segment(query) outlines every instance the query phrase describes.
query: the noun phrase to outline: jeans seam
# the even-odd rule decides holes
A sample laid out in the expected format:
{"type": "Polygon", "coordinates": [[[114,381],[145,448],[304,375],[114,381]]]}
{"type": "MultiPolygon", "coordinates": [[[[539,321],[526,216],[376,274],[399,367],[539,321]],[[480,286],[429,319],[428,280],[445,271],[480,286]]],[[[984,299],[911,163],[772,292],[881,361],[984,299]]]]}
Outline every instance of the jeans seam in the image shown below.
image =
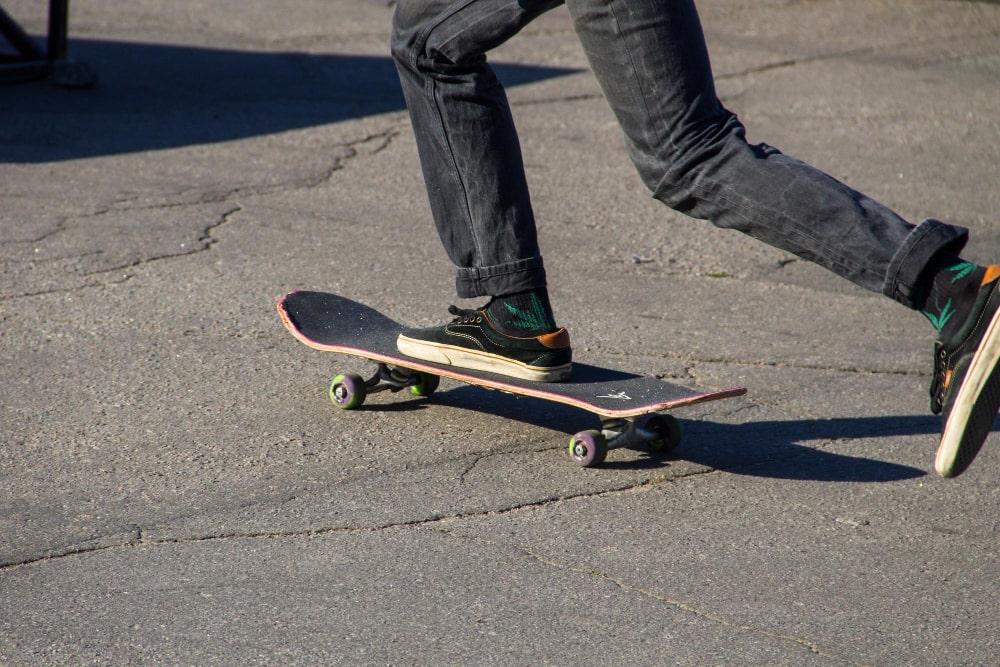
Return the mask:
{"type": "MultiPolygon", "coordinates": [[[[609,0],[608,4],[608,8],[615,25],[615,31],[623,46],[628,60],[637,89],[642,100],[643,107],[651,125],[655,117],[652,113],[638,73],[638,68],[627,40],[622,32],[621,25],[614,7],[614,0],[609,0]]],[[[673,147],[673,142],[668,132],[668,139],[673,147]]],[[[646,132],[645,127],[642,131],[646,132]]]]}
{"type": "MultiPolygon", "coordinates": [[[[433,76],[426,76],[425,93],[429,95],[433,104],[452,165],[455,176],[462,190],[466,208],[466,223],[478,261],[483,255],[481,245],[475,231],[475,226],[472,219],[472,206],[470,201],[467,187],[458,168],[454,150],[436,92],[436,82],[433,76]]],[[[419,54],[423,53],[431,33],[460,11],[473,4],[479,0],[463,0],[448,8],[437,20],[432,22],[418,34],[410,54],[412,67],[419,72],[419,54]]]]}
{"type": "Polygon", "coordinates": [[[466,208],[466,223],[476,254],[476,259],[481,260],[483,254],[472,217],[472,206],[469,198],[468,191],[457,162],[452,144],[436,93],[436,82],[433,77],[427,77],[427,86],[442,132],[456,179],[461,187],[466,208]]]}
{"type": "MultiPolygon", "coordinates": [[[[823,257],[831,263],[839,265],[851,270],[869,272],[869,268],[852,262],[841,254],[832,252],[834,249],[825,242],[816,237],[796,221],[782,212],[763,205],[759,206],[770,214],[785,220],[789,223],[789,229],[808,242],[799,245],[824,251],[823,257]]],[[[730,205],[731,209],[747,222],[753,224],[753,219],[748,217],[736,191],[728,184],[718,181],[707,175],[702,175],[701,181],[706,181],[723,191],[730,192],[737,195],[736,200],[720,191],[719,196],[730,205]]],[[[696,190],[703,190],[701,182],[694,182],[691,186],[696,190]]]]}

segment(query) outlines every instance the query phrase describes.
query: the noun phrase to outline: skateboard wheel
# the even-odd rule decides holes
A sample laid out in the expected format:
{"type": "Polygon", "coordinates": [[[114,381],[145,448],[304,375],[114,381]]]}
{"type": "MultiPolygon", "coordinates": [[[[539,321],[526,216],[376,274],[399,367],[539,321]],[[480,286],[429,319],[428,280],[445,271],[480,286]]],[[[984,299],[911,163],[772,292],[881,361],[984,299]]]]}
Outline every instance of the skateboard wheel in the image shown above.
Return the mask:
{"type": "Polygon", "coordinates": [[[439,385],[440,377],[431,373],[418,372],[419,380],[416,384],[410,386],[410,391],[413,396],[429,396],[435,392],[439,385]]]}
{"type": "Polygon", "coordinates": [[[584,467],[590,467],[599,465],[604,461],[608,451],[606,439],[602,432],[595,430],[588,430],[577,433],[571,437],[568,448],[568,453],[575,462],[584,467]]]}
{"type": "Polygon", "coordinates": [[[644,430],[654,433],[657,437],[648,441],[649,451],[653,453],[665,453],[671,451],[679,445],[683,434],[682,428],[679,421],[671,415],[653,414],[642,425],[644,430]]]}
{"type": "Polygon", "coordinates": [[[329,390],[329,396],[334,405],[342,409],[348,410],[356,408],[364,403],[367,393],[367,387],[363,378],[356,374],[338,374],[331,382],[329,390]]]}

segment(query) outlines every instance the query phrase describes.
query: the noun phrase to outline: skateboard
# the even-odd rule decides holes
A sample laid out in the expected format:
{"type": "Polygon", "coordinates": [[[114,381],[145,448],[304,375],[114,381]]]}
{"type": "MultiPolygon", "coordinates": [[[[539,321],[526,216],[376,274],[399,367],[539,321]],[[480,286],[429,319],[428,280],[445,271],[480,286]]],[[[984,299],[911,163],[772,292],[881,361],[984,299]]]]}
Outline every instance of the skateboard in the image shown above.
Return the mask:
{"type": "Polygon", "coordinates": [[[278,300],[277,310],[286,328],[300,341],[311,348],[364,358],[378,364],[375,373],[367,379],[357,374],[339,373],[331,380],[329,397],[336,407],[348,410],[361,406],[366,397],[377,392],[408,390],[414,396],[430,396],[437,389],[441,376],[472,385],[574,406],[599,416],[601,428],[581,431],[571,437],[567,451],[573,460],[585,467],[601,465],[610,449],[622,447],[643,448],[660,455],[679,445],[682,434],[678,419],[661,411],[743,395],[746,388],[732,388],[713,391],[695,390],[654,378],[574,361],[571,379],[560,382],[534,382],[483,371],[465,369],[412,358],[397,352],[396,339],[404,326],[370,307],[335,294],[311,291],[295,291],[278,300]]]}

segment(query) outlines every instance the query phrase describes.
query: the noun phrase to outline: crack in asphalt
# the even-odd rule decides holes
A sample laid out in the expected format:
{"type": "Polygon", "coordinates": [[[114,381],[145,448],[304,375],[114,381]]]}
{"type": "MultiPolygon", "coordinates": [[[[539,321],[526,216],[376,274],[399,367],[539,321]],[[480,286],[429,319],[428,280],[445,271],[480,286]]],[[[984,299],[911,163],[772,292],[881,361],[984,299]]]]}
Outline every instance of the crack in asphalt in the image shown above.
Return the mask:
{"type": "MultiPolygon", "coordinates": [[[[25,239],[12,239],[0,242],[0,247],[8,245],[20,245],[38,243],[43,242],[54,236],[67,230],[69,221],[88,219],[102,216],[118,210],[134,210],[127,207],[106,206],[86,213],[82,213],[70,216],[64,216],[60,218],[54,228],[37,237],[25,239]]],[[[135,210],[139,210],[144,207],[135,207],[135,210]]],[[[7,261],[17,261],[15,260],[4,260],[7,261]]]]}
{"type": "MultiPolygon", "coordinates": [[[[25,566],[53,561],[72,556],[118,549],[176,544],[188,544],[227,539],[277,539],[293,537],[313,537],[338,533],[347,534],[375,533],[387,530],[432,527],[437,524],[467,519],[506,515],[523,510],[530,510],[572,500],[581,500],[619,495],[639,490],[655,488],[659,484],[719,473],[721,469],[706,469],[673,476],[659,481],[651,480],[596,492],[546,498],[497,510],[463,513],[364,527],[334,527],[289,531],[232,532],[191,537],[165,538],[146,538],[141,524],[132,525],[130,541],[106,545],[78,547],[59,553],[0,565],[0,573],[25,566]]],[[[596,576],[616,586],[625,593],[641,595],[649,599],[710,622],[745,633],[767,637],[795,644],[815,654],[853,665],[860,664],[825,650],[810,640],[769,630],[752,625],[732,622],[720,616],[700,610],[686,602],[670,598],[653,591],[633,585],[621,578],[613,576],[592,566],[565,565],[519,544],[507,544],[506,546],[527,558],[556,569],[596,576]]],[[[495,543],[473,537],[454,535],[447,531],[439,531],[449,537],[469,540],[498,547],[495,543]]],[[[476,456],[468,471],[488,455],[476,456]]]]}
{"type": "MultiPolygon", "coordinates": [[[[328,182],[352,160],[361,156],[374,156],[386,150],[401,131],[398,125],[382,131],[368,134],[360,139],[334,144],[338,148],[346,149],[344,154],[335,157],[333,163],[321,172],[306,177],[266,186],[242,186],[226,190],[202,192],[195,201],[180,202],[172,201],[157,204],[136,206],[111,206],[80,215],[61,218],[53,229],[33,239],[21,239],[3,242],[0,246],[42,242],[68,229],[70,221],[96,217],[122,211],[153,210],[227,202],[237,197],[263,195],[289,190],[316,188],[328,182]],[[361,151],[358,147],[374,144],[369,150],[361,151]]],[[[216,230],[230,221],[233,215],[243,210],[243,205],[237,204],[222,214],[221,219],[206,226],[194,243],[201,245],[189,250],[141,258],[119,265],[82,274],[83,278],[101,276],[158,261],[196,254],[208,250],[219,241],[213,234],[216,230]]],[[[118,284],[130,279],[131,274],[115,280],[96,282],[89,281],[79,285],[5,295],[0,295],[0,302],[43,295],[72,292],[118,284]]],[[[35,261],[52,261],[95,254],[89,253],[35,261]]],[[[181,197],[194,190],[189,189],[171,193],[168,197],[181,197]]]]}
{"type": "Polygon", "coordinates": [[[459,485],[464,485],[466,477],[479,463],[479,462],[492,454],[489,453],[484,453],[474,457],[472,462],[459,474],[459,485]]]}
{"type": "MultiPolygon", "coordinates": [[[[537,454],[549,451],[563,450],[563,446],[546,446],[533,448],[516,445],[516,443],[503,449],[496,449],[471,455],[473,461],[466,466],[460,474],[458,480],[460,485],[465,484],[466,478],[479,464],[482,461],[491,458],[516,454],[537,454]]],[[[456,458],[443,460],[442,463],[449,463],[469,456],[463,456],[456,458]]]]}
{"type": "MultiPolygon", "coordinates": [[[[838,442],[850,441],[855,438],[834,438],[817,441],[809,448],[788,455],[750,461],[732,466],[715,468],[708,467],[677,473],[652,474],[641,480],[600,490],[548,496],[506,507],[449,514],[436,513],[427,517],[367,526],[333,526],[283,531],[238,531],[187,537],[165,538],[148,538],[140,525],[132,525],[132,539],[112,544],[75,546],[59,551],[16,561],[0,562],[0,573],[16,568],[60,559],[72,556],[117,549],[148,545],[186,544],[228,539],[272,539],[321,536],[332,534],[351,534],[372,533],[387,530],[420,527],[468,519],[502,516],[523,511],[529,511],[569,501],[594,499],[647,491],[669,484],[675,484],[685,480],[754,468],[763,465],[790,461],[814,451],[822,450],[838,442]]],[[[506,451],[494,451],[473,455],[473,460],[459,476],[460,483],[484,459],[510,453],[506,451]]],[[[747,406],[732,411],[736,413],[756,406],[747,406]]],[[[532,451],[539,452],[555,448],[547,447],[532,451]]],[[[280,505],[298,496],[283,499],[280,505]]],[[[92,542],[103,538],[99,536],[87,541],[92,542]]],[[[893,430],[889,429],[884,432],[890,434],[893,430]]]]}
{"type": "Polygon", "coordinates": [[[222,213],[217,221],[204,227],[200,235],[195,241],[201,247],[194,247],[189,250],[173,253],[168,253],[142,258],[121,265],[82,274],[86,277],[105,274],[152,263],[163,260],[197,254],[211,249],[219,241],[214,235],[216,230],[231,222],[233,216],[244,210],[241,205],[237,204],[222,213]]]}
{"type": "MultiPolygon", "coordinates": [[[[238,531],[187,537],[165,538],[147,538],[141,526],[134,526],[131,539],[110,544],[71,547],[58,552],[19,560],[0,563],[0,572],[4,572],[15,568],[57,560],[72,556],[125,548],[150,545],[187,544],[229,539],[271,539],[319,536],[333,534],[359,534],[432,525],[444,522],[473,518],[499,516],[581,498],[592,498],[632,492],[655,485],[660,482],[647,479],[636,483],[630,483],[597,491],[590,491],[561,495],[552,495],[502,508],[442,515],[435,513],[428,517],[368,526],[335,526],[283,531],[238,531]]],[[[676,478],[691,476],[682,474],[676,478]]],[[[89,542],[102,538],[98,537],[89,542]]]]}
{"type": "Polygon", "coordinates": [[[12,240],[0,243],[0,245],[37,243],[65,230],[68,221],[86,219],[124,211],[156,210],[216,203],[225,203],[234,198],[240,197],[271,194],[288,190],[311,189],[326,183],[339,171],[345,168],[347,163],[358,157],[375,155],[384,151],[401,132],[400,126],[394,126],[382,131],[368,134],[362,138],[332,144],[331,147],[345,149],[344,155],[335,156],[331,165],[317,173],[276,183],[264,185],[246,185],[216,190],[203,190],[199,188],[186,188],[161,195],[169,201],[154,204],[128,205],[136,196],[118,199],[114,204],[88,213],[62,218],[53,229],[36,238],[12,240]],[[197,198],[191,201],[170,201],[171,198],[183,197],[193,192],[197,198]],[[361,151],[358,147],[374,143],[372,150],[361,151]]]}
{"type": "MultiPolygon", "coordinates": [[[[203,228],[199,236],[195,241],[196,246],[188,250],[139,258],[126,263],[81,274],[84,279],[96,276],[101,276],[126,269],[148,264],[158,261],[196,254],[208,250],[219,241],[213,234],[217,229],[230,222],[235,214],[242,211],[243,207],[237,204],[223,212],[219,219],[203,228]]],[[[103,287],[113,284],[119,284],[130,279],[132,275],[125,275],[116,280],[97,282],[86,282],[80,285],[64,288],[54,288],[40,291],[0,296],[0,302],[16,299],[49,294],[71,292],[97,287],[103,287]]],[[[57,259],[66,259],[98,254],[104,251],[94,251],[57,259]]],[[[58,258],[49,258],[43,261],[53,261],[58,258]]]]}
{"type": "Polygon", "coordinates": [[[38,243],[42,242],[55,235],[64,231],[69,220],[79,217],[85,216],[63,216],[57,220],[56,224],[53,228],[37,237],[25,239],[11,239],[0,242],[0,246],[38,243]]]}
{"type": "MultiPolygon", "coordinates": [[[[693,370],[697,364],[724,364],[764,368],[790,368],[804,370],[828,371],[858,374],[919,377],[930,377],[929,373],[903,369],[873,369],[854,366],[845,366],[786,362],[770,360],[749,360],[723,356],[702,358],[668,352],[648,353],[621,352],[616,350],[602,350],[602,353],[611,356],[633,358],[637,356],[646,356],[684,362],[694,365],[686,366],[685,371],[694,380],[693,370]]],[[[641,314],[638,316],[650,319],[666,319],[654,316],[641,314]]]]}
{"type": "Polygon", "coordinates": [[[99,282],[89,282],[71,287],[59,287],[36,291],[9,295],[0,295],[0,303],[11,300],[39,296],[44,296],[54,294],[62,294],[81,291],[94,288],[101,289],[115,285],[119,285],[132,279],[132,275],[125,275],[116,280],[110,280],[99,282]]]}
{"type": "Polygon", "coordinates": [[[728,410],[721,411],[713,410],[708,410],[699,414],[698,421],[704,420],[707,417],[724,419],[732,417],[743,412],[753,411],[761,409],[763,405],[753,402],[748,401],[742,405],[728,410]]]}
{"type": "MultiPolygon", "coordinates": [[[[653,490],[667,484],[675,484],[686,480],[742,470],[779,462],[786,462],[805,455],[811,451],[822,450],[838,442],[850,441],[854,438],[834,438],[818,441],[805,451],[742,463],[734,466],[715,468],[707,467],[674,474],[654,474],[638,481],[599,490],[549,496],[501,508],[446,514],[435,513],[428,517],[367,526],[333,526],[283,531],[238,531],[187,537],[165,538],[147,538],[142,527],[136,524],[131,529],[132,538],[126,541],[103,545],[71,547],[57,552],[15,561],[0,562],[0,573],[16,568],[53,561],[72,556],[147,545],[188,544],[229,539],[273,539],[322,536],[333,534],[354,534],[373,533],[388,530],[422,527],[468,519],[495,517],[523,511],[529,511],[570,501],[595,499],[653,490]]],[[[464,478],[481,460],[508,452],[490,452],[473,456],[474,460],[459,477],[464,478]]],[[[97,537],[88,542],[103,538],[97,537]]]]}
{"type": "MultiPolygon", "coordinates": [[[[852,665],[861,664],[825,650],[810,640],[769,630],[752,625],[730,621],[718,615],[700,610],[683,601],[667,597],[654,591],[633,585],[625,580],[591,566],[568,565],[547,557],[520,544],[509,544],[510,548],[539,563],[559,570],[595,576],[616,586],[625,593],[638,594],[662,604],[721,626],[749,634],[762,636],[798,645],[814,654],[852,665]]],[[[500,546],[484,540],[475,540],[494,546],[500,546]]]]}
{"type": "Polygon", "coordinates": [[[85,257],[104,254],[104,250],[95,250],[86,252],[52,257],[24,259],[5,257],[0,257],[0,261],[22,264],[42,264],[68,260],[79,259],[85,257]]]}
{"type": "Polygon", "coordinates": [[[787,68],[795,66],[868,54],[873,54],[876,50],[872,47],[861,47],[836,52],[791,58],[763,64],[734,72],[720,74],[715,77],[716,80],[726,80],[740,78],[779,69],[787,68]]]}

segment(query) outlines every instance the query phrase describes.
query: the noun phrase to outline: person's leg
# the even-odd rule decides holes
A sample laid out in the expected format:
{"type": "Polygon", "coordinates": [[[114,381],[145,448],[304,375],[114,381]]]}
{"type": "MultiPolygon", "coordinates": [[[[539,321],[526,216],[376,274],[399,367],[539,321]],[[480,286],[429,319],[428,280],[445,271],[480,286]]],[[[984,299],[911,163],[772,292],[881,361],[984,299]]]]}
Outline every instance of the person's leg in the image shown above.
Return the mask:
{"type": "Polygon", "coordinates": [[[399,0],[394,16],[391,48],[412,122],[435,225],[456,271],[456,286],[459,297],[493,296],[544,287],[545,277],[523,165],[520,148],[504,89],[486,60],[485,52],[502,44],[540,14],[561,4],[563,0],[399,0]]]}
{"type": "Polygon", "coordinates": [[[922,310],[940,333],[931,408],[945,413],[945,427],[935,467],[945,476],[959,474],[972,460],[992,426],[1000,404],[1000,267],[977,267],[956,257],[967,240],[967,230],[928,219],[916,227],[883,205],[826,174],[765,144],[748,145],[742,124],[717,99],[706,46],[693,0],[567,0],[574,24],[598,80],[625,133],[629,154],[654,197],[676,210],[726,228],[735,229],[825,267],[867,289],[880,292],[909,307],[922,310]]]}
{"type": "Polygon", "coordinates": [[[717,98],[705,42],[693,0],[567,0],[576,29],[596,75],[626,135],[630,155],[653,196],[674,209],[723,227],[735,229],[823,266],[865,288],[881,291],[913,308],[918,277],[932,255],[944,247],[957,252],[967,239],[966,230],[929,220],[916,228],[886,207],[824,173],[765,144],[748,145],[742,124],[717,98]]]}
{"type": "Polygon", "coordinates": [[[396,340],[399,351],[418,358],[538,380],[561,380],[569,375],[571,354],[568,333],[556,327],[545,285],[545,277],[518,139],[504,91],[484,54],[507,40],[537,16],[561,4],[563,0],[399,0],[393,21],[392,50],[410,115],[435,224],[446,250],[456,269],[456,286],[459,297],[491,296],[490,302],[477,311],[452,310],[455,320],[442,326],[407,330],[396,340]]]}

